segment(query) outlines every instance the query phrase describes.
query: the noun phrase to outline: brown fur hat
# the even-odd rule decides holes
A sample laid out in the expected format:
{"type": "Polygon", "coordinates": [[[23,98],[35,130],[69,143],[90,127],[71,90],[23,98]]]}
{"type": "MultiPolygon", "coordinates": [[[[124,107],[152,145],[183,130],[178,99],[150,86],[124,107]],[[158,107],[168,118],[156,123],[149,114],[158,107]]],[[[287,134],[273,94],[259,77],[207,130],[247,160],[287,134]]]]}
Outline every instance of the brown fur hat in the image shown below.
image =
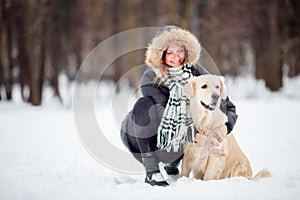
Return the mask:
{"type": "Polygon", "coordinates": [[[161,29],[152,40],[147,49],[145,63],[149,66],[155,69],[159,69],[162,65],[163,64],[162,57],[163,53],[168,47],[172,42],[181,46],[184,46],[188,53],[188,59],[187,57],[188,62],[194,64],[198,61],[200,54],[201,50],[201,46],[197,39],[192,33],[188,31],[175,26],[166,26],[161,29]]]}

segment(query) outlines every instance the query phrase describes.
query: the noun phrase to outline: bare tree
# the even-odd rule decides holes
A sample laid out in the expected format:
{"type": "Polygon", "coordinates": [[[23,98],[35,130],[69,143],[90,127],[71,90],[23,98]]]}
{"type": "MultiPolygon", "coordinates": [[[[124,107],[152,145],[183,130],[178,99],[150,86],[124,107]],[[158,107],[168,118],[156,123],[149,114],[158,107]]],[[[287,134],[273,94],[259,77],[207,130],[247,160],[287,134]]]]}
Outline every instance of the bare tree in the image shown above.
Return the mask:
{"type": "MultiPolygon", "coordinates": [[[[254,19],[252,24],[254,32],[253,39],[254,46],[255,50],[256,60],[256,77],[259,78],[264,79],[267,87],[274,91],[279,90],[282,86],[282,71],[283,59],[281,51],[280,33],[278,29],[278,12],[279,6],[278,1],[264,1],[262,4],[262,1],[259,5],[252,5],[253,13],[255,13],[258,17],[254,19]]],[[[252,2],[254,4],[258,2],[252,2]]]]}
{"type": "Polygon", "coordinates": [[[2,73],[3,77],[2,80],[5,87],[6,97],[9,100],[13,99],[12,98],[12,79],[13,61],[11,51],[12,53],[12,21],[13,17],[12,12],[12,1],[8,0],[2,0],[1,3],[1,13],[2,11],[1,24],[1,55],[2,73]]]}

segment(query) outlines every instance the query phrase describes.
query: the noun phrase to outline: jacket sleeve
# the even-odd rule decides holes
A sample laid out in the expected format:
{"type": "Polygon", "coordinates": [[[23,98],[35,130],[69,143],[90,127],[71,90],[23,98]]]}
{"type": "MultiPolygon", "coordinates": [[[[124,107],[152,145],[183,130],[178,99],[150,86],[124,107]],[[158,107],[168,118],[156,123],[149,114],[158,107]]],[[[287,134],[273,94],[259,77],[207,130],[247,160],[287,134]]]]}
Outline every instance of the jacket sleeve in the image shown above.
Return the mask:
{"type": "Polygon", "coordinates": [[[238,116],[236,113],[236,108],[234,104],[230,101],[228,97],[227,96],[226,100],[222,100],[220,105],[220,109],[227,115],[228,120],[225,125],[226,125],[228,134],[232,131],[235,124],[237,120],[238,116]]]}
{"type": "Polygon", "coordinates": [[[158,115],[162,117],[163,113],[169,97],[169,91],[167,87],[162,84],[159,84],[155,82],[155,77],[156,77],[155,73],[152,69],[148,68],[143,75],[140,84],[141,92],[143,96],[147,96],[152,98],[155,104],[157,105],[158,109],[158,115]]]}

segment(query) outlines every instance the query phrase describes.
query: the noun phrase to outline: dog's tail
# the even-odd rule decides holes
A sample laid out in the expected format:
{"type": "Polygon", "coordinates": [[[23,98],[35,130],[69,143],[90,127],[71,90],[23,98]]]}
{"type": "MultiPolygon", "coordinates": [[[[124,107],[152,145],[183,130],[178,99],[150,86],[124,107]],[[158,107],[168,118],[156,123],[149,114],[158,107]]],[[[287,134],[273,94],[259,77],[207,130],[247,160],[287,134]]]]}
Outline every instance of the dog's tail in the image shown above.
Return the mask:
{"type": "Polygon", "coordinates": [[[258,172],[255,176],[250,179],[253,180],[255,181],[262,178],[268,178],[272,177],[271,172],[267,169],[262,169],[262,170],[258,172]]]}

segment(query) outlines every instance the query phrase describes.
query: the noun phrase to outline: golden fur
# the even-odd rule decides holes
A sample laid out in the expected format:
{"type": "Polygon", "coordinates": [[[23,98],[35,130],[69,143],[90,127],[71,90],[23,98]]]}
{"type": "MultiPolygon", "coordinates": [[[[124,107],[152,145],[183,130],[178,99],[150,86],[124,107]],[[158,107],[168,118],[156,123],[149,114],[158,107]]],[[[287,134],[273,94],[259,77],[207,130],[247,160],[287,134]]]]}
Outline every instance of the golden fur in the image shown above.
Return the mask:
{"type": "Polygon", "coordinates": [[[188,84],[183,89],[186,96],[190,99],[191,107],[191,113],[195,126],[200,134],[203,134],[199,143],[192,143],[186,142],[184,145],[184,153],[181,176],[189,176],[191,171],[194,173],[195,178],[205,180],[216,180],[238,176],[242,176],[252,180],[271,176],[270,172],[266,169],[262,170],[253,177],[252,169],[248,159],[239,146],[233,134],[234,133],[227,134],[227,130],[225,124],[228,117],[219,109],[220,102],[220,98],[225,99],[227,95],[223,77],[211,75],[204,75],[192,78],[188,84]],[[220,96],[216,103],[216,96],[220,96]],[[212,97],[214,93],[215,98],[212,97]]]}

